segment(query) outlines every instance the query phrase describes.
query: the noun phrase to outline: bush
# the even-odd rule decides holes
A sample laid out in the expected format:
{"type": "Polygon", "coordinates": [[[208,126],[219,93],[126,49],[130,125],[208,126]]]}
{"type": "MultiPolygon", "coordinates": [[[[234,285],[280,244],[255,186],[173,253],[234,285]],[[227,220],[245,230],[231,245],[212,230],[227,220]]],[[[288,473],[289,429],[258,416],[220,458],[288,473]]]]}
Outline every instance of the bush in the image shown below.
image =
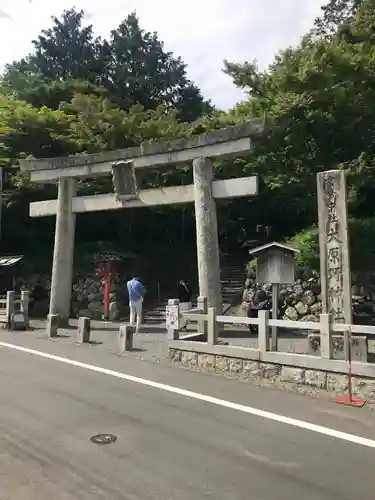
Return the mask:
{"type": "MultiPolygon", "coordinates": [[[[349,237],[351,268],[352,272],[363,275],[369,274],[375,270],[375,218],[370,218],[366,219],[353,219],[349,220],[349,237]]],[[[311,272],[319,272],[319,236],[317,227],[312,227],[301,232],[286,241],[286,244],[297,249],[301,252],[297,257],[297,263],[303,270],[311,272]]]]}
{"type": "Polygon", "coordinates": [[[288,239],[285,244],[300,251],[300,253],[296,255],[296,260],[298,267],[308,272],[318,272],[320,267],[319,254],[319,234],[317,226],[312,227],[304,230],[293,237],[288,239]]]}

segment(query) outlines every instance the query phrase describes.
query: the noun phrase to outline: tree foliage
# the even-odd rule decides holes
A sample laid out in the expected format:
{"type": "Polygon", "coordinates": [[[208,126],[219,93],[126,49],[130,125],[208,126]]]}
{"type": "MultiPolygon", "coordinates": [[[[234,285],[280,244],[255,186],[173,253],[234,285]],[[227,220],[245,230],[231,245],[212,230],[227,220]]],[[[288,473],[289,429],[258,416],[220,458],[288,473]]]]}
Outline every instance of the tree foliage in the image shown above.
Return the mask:
{"type": "MultiPolygon", "coordinates": [[[[351,269],[355,274],[358,282],[359,281],[364,285],[372,280],[371,273],[375,256],[375,248],[373,244],[375,236],[375,220],[373,217],[365,219],[350,219],[348,224],[350,237],[349,242],[350,249],[351,269]]],[[[312,226],[299,233],[287,240],[287,244],[301,251],[296,257],[297,264],[307,274],[320,272],[319,251],[319,234],[316,226],[312,226]]]]}
{"type": "Polygon", "coordinates": [[[38,106],[42,103],[56,109],[61,101],[79,91],[86,93],[104,94],[121,109],[128,110],[137,103],[147,109],[155,109],[161,105],[177,110],[179,118],[184,121],[191,121],[197,118],[202,112],[211,110],[210,104],[204,101],[199,89],[187,77],[185,63],[170,52],[166,52],[156,33],[147,32],[141,28],[135,11],[126,17],[116,29],[112,30],[109,41],[94,36],[92,25],[83,26],[84,12],[72,9],[63,12],[61,19],[53,17],[53,27],[44,30],[33,43],[35,51],[22,60],[9,65],[3,78],[5,86],[17,92],[18,97],[38,106]]]}
{"type": "Polygon", "coordinates": [[[317,18],[315,21],[313,30],[311,34],[321,37],[329,38],[330,37],[344,34],[349,26],[349,22],[353,20],[359,8],[362,4],[364,0],[329,0],[327,4],[322,7],[322,16],[317,18]]]}
{"type": "MultiPolygon", "coordinates": [[[[265,111],[272,122],[272,127],[268,136],[256,149],[248,168],[261,174],[272,194],[272,199],[278,208],[286,204],[282,214],[298,214],[302,227],[316,220],[316,175],[319,171],[334,168],[345,168],[349,173],[351,185],[351,211],[354,216],[368,216],[373,214],[373,189],[374,127],[375,69],[374,62],[375,0],[364,0],[345,20],[350,37],[306,37],[296,49],[288,49],[280,53],[267,71],[259,72],[255,63],[235,64],[226,62],[226,72],[234,78],[235,83],[248,91],[250,97],[246,103],[241,103],[235,112],[254,117],[265,111]],[[364,172],[369,176],[365,181],[364,172]]],[[[277,210],[272,225],[280,225],[280,211],[277,210]]],[[[332,7],[335,2],[331,2],[327,5],[332,7]]],[[[335,31],[340,32],[340,24],[335,31]]]]}

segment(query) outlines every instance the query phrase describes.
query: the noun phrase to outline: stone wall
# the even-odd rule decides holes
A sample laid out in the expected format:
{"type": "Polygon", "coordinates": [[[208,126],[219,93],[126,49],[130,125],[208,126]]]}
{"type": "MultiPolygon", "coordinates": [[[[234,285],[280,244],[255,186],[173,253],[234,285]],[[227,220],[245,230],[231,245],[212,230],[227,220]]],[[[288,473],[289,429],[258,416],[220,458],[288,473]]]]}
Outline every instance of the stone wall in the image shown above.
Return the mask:
{"type": "MultiPolygon", "coordinates": [[[[279,299],[280,318],[294,321],[298,320],[305,321],[319,321],[319,316],[322,311],[322,306],[320,292],[320,279],[316,276],[307,280],[297,279],[295,285],[290,285],[280,286],[279,299]]],[[[375,324],[375,289],[373,290],[369,287],[365,287],[355,283],[352,287],[353,315],[355,324],[375,324]]],[[[241,309],[244,314],[248,306],[254,293],[257,288],[263,288],[267,294],[271,304],[272,298],[272,290],[271,285],[265,284],[258,284],[252,276],[246,280],[241,309]]]]}
{"type": "MultiPolygon", "coordinates": [[[[72,304],[72,313],[77,317],[84,316],[99,320],[101,319],[104,312],[104,299],[102,281],[100,277],[93,276],[77,278],[73,285],[72,304]]],[[[118,320],[125,303],[125,294],[124,285],[121,285],[119,279],[114,279],[111,284],[110,291],[109,320],[118,320]]]]}
{"type": "MultiPolygon", "coordinates": [[[[94,275],[92,276],[84,277],[77,275],[74,280],[72,293],[71,316],[74,317],[86,316],[96,320],[101,320],[104,310],[103,301],[104,299],[101,278],[94,275]]],[[[40,318],[45,318],[48,313],[49,305],[50,277],[46,275],[31,275],[29,278],[23,281],[22,287],[30,291],[32,298],[30,312],[31,317],[40,318]],[[33,301],[34,292],[38,286],[45,291],[33,301]]],[[[110,295],[110,320],[116,320],[120,318],[126,305],[124,285],[117,279],[111,284],[110,295]]]]}
{"type": "MultiPolygon", "coordinates": [[[[171,362],[185,367],[203,372],[214,373],[232,378],[251,381],[259,385],[276,387],[303,394],[332,398],[334,395],[346,393],[348,388],[348,376],[344,374],[295,367],[243,359],[232,357],[188,351],[180,349],[169,348],[169,355],[171,362]]],[[[360,377],[353,377],[353,393],[365,399],[371,409],[375,409],[375,379],[360,377]]]]}

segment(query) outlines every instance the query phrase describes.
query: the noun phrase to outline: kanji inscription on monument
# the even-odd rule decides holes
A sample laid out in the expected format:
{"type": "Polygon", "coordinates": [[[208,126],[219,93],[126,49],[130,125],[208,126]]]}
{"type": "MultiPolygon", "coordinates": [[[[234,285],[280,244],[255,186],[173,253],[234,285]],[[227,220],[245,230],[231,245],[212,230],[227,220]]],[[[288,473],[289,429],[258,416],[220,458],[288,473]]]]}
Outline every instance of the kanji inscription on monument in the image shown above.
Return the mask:
{"type": "Polygon", "coordinates": [[[319,230],[320,260],[322,307],[323,313],[331,313],[333,322],[352,324],[352,318],[350,263],[348,235],[347,196],[345,171],[333,170],[317,174],[318,198],[319,230]]]}

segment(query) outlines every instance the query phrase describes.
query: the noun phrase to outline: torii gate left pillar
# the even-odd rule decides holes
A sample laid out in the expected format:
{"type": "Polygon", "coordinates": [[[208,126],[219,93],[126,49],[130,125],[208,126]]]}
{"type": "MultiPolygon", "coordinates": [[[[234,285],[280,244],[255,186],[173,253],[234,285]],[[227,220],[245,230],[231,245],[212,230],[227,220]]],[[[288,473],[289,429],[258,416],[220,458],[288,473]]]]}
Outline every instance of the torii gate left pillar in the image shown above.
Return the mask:
{"type": "Polygon", "coordinates": [[[49,315],[59,315],[59,326],[68,326],[69,322],[72,284],[75,230],[76,215],[72,209],[72,202],[76,192],[76,179],[72,178],[58,178],[58,193],[55,232],[53,262],[51,283],[49,315]]]}

